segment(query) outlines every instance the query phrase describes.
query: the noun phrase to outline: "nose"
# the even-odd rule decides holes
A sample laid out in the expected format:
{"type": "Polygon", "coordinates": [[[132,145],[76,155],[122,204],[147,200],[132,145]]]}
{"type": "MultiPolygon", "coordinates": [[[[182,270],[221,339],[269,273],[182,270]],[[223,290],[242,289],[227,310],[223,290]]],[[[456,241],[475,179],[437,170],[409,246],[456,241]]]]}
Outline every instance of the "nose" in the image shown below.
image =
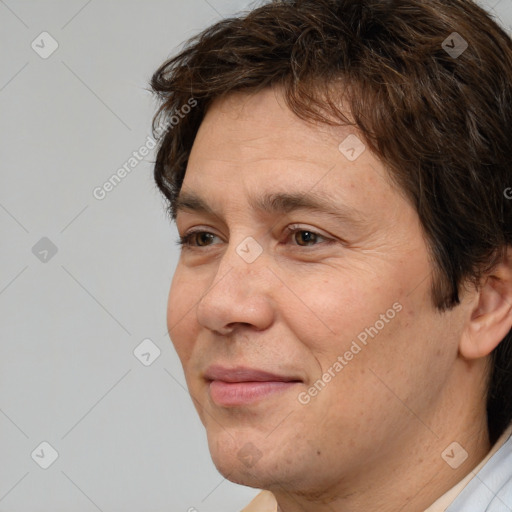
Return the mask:
{"type": "Polygon", "coordinates": [[[237,245],[231,243],[221,258],[209,285],[205,290],[197,306],[197,320],[200,325],[218,334],[225,335],[231,334],[238,326],[250,326],[259,331],[269,327],[273,323],[275,308],[271,288],[273,275],[266,263],[265,253],[261,253],[253,259],[262,249],[253,239],[247,242],[243,241],[237,245]]]}

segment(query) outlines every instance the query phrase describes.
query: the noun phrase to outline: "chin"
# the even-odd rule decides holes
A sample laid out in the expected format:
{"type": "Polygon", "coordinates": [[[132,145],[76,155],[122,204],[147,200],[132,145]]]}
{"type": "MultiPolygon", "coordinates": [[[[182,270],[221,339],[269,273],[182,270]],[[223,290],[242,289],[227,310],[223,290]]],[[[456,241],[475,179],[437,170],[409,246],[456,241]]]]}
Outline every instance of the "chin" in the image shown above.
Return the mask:
{"type": "Polygon", "coordinates": [[[222,476],[233,483],[258,489],[266,488],[269,475],[266,473],[266,478],[262,478],[259,471],[256,471],[250,468],[240,467],[240,464],[237,468],[229,467],[224,468],[216,465],[217,469],[222,476]]]}
{"type": "Polygon", "coordinates": [[[222,426],[217,428],[214,433],[208,432],[208,440],[209,448],[212,460],[219,473],[232,482],[251,487],[259,488],[263,484],[262,479],[263,474],[268,478],[269,474],[269,459],[265,457],[263,451],[257,447],[257,441],[252,441],[253,436],[246,432],[241,432],[233,433],[227,430],[222,430],[222,426]]]}
{"type": "Polygon", "coordinates": [[[296,457],[295,449],[287,449],[273,443],[264,447],[256,448],[256,441],[252,442],[252,437],[246,432],[238,432],[238,436],[232,436],[225,431],[212,439],[213,436],[209,436],[210,453],[214,464],[221,475],[231,482],[241,485],[258,489],[276,490],[300,488],[307,484],[311,476],[307,467],[301,467],[300,458],[296,457]]]}

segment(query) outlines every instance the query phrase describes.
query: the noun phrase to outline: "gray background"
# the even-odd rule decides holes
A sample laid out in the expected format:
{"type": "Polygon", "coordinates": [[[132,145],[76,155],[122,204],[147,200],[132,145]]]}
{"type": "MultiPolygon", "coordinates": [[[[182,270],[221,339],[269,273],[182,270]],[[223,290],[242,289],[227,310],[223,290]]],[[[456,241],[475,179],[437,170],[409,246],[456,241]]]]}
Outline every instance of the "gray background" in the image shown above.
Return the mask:
{"type": "MultiPolygon", "coordinates": [[[[163,202],[152,181],[152,153],[143,160],[101,201],[92,195],[146,141],[156,104],[146,88],[152,72],[184,41],[211,23],[256,3],[245,0],[154,0],[147,1],[81,0],[0,0],[0,109],[1,115],[0,158],[0,315],[0,512],[68,511],[238,512],[258,491],[231,484],[217,472],[209,456],[205,433],[185,388],[183,373],[166,332],[165,314],[168,289],[178,257],[175,227],[167,222],[163,202]],[[148,367],[135,357],[134,349],[147,338],[162,352],[155,360],[155,347],[144,357],[148,367]],[[51,41],[40,33],[47,31],[59,46],[55,52],[44,59],[30,46],[34,40],[42,53],[51,49],[51,41]],[[51,462],[51,451],[40,442],[49,442],[59,456],[46,470],[39,466],[51,462]]],[[[490,0],[483,3],[509,31],[512,24],[512,0],[490,0]]]]}

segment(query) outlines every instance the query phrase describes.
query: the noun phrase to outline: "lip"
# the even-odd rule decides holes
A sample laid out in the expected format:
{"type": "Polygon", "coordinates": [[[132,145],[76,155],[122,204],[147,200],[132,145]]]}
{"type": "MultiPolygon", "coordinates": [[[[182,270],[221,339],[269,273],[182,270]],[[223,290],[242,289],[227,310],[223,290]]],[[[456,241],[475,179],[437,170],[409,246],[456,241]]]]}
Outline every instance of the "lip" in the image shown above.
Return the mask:
{"type": "Polygon", "coordinates": [[[217,365],[211,365],[204,373],[204,379],[211,381],[220,381],[233,383],[238,382],[283,382],[300,381],[301,379],[295,376],[288,376],[271,373],[263,370],[239,366],[230,368],[217,365]]]}
{"type": "Polygon", "coordinates": [[[244,367],[237,367],[229,368],[217,365],[212,365],[205,371],[204,376],[209,385],[209,394],[214,403],[221,406],[228,407],[233,407],[251,404],[259,401],[289,389],[302,381],[301,379],[295,376],[274,374],[263,370],[244,367]]]}

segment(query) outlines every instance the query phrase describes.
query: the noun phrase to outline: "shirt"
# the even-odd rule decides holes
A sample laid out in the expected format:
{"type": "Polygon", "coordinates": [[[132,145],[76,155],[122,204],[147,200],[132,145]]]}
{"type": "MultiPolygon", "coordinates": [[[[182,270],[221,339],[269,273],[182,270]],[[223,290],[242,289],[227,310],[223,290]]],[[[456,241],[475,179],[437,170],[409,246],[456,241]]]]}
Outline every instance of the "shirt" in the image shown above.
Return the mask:
{"type": "MultiPolygon", "coordinates": [[[[485,458],[468,475],[425,510],[425,512],[512,512],[512,426],[510,426],[499,439],[485,458]]],[[[240,512],[278,512],[277,503],[271,491],[262,491],[240,512]]]]}

